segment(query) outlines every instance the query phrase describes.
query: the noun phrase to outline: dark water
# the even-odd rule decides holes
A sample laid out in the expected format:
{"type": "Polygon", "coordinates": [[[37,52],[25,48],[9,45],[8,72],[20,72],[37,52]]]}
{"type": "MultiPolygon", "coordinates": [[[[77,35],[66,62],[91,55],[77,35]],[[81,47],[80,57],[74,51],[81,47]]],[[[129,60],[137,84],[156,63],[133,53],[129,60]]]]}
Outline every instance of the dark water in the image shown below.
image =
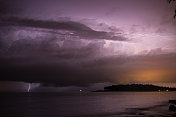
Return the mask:
{"type": "Polygon", "coordinates": [[[79,93],[69,93],[65,94],[55,93],[33,93],[29,94],[25,93],[1,93],[0,96],[0,117],[71,117],[80,116],[78,117],[87,116],[94,116],[92,117],[101,116],[106,116],[110,117],[120,113],[124,112],[129,108],[138,108],[151,107],[155,105],[158,105],[162,103],[167,103],[169,99],[176,99],[176,92],[100,92],[89,93],[83,92],[81,94],[79,93]]]}

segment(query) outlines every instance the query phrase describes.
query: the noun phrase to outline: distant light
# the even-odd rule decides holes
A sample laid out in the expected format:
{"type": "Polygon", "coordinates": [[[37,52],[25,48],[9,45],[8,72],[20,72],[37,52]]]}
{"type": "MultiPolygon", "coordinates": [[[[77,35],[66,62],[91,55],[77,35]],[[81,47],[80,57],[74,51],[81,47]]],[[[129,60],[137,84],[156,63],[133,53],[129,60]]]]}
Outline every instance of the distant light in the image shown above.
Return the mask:
{"type": "Polygon", "coordinates": [[[81,88],[80,91],[81,92],[82,92],[81,88]]]}
{"type": "Polygon", "coordinates": [[[71,35],[75,34],[71,32],[72,33],[68,33],[71,35]]]}
{"type": "Polygon", "coordinates": [[[169,90],[166,90],[167,93],[169,90]]]}

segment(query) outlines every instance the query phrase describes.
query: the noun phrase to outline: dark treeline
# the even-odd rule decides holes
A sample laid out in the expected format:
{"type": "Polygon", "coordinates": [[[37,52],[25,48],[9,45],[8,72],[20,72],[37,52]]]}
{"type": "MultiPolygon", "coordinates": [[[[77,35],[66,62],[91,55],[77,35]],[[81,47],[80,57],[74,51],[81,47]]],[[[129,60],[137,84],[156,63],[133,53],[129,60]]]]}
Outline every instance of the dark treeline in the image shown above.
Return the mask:
{"type": "Polygon", "coordinates": [[[104,91],[176,91],[176,88],[162,87],[153,85],[149,85],[137,84],[129,84],[127,85],[114,85],[106,87],[104,87],[104,91]]]}

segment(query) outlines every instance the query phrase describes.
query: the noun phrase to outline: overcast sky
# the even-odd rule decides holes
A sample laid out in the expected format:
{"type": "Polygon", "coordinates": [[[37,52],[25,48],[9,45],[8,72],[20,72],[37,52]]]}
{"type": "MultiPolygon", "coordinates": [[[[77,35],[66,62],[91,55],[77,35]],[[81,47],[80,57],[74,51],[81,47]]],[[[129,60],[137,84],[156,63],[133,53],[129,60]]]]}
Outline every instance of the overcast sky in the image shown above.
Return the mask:
{"type": "Polygon", "coordinates": [[[91,85],[94,83],[102,83],[106,82],[117,83],[176,83],[176,21],[173,17],[175,8],[175,1],[171,4],[167,3],[167,0],[44,0],[0,0],[0,76],[0,81],[7,81],[32,82],[44,84],[51,84],[59,86],[86,86],[91,85]]]}

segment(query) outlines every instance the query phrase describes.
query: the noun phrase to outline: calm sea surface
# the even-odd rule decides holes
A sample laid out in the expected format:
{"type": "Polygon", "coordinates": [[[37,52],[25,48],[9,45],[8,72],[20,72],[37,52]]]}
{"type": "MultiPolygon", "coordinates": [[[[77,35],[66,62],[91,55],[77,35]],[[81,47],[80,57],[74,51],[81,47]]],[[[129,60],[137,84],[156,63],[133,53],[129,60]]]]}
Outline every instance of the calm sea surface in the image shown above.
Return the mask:
{"type": "Polygon", "coordinates": [[[116,113],[125,112],[127,108],[138,108],[151,107],[155,105],[159,105],[163,103],[167,103],[169,99],[176,99],[176,92],[91,92],[89,93],[84,92],[80,93],[67,93],[63,94],[57,93],[33,93],[29,94],[25,93],[1,93],[0,96],[0,117],[55,117],[71,117],[80,116],[78,117],[87,116],[95,116],[93,117],[100,116],[108,115],[110,116],[116,113]]]}

